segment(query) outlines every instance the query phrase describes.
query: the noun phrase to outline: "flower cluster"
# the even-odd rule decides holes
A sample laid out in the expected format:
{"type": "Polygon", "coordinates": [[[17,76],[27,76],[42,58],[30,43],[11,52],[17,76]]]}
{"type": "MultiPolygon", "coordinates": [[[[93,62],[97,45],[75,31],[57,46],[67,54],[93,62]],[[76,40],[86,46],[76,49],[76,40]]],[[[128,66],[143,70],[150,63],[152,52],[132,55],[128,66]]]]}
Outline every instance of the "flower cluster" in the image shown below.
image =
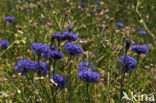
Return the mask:
{"type": "Polygon", "coordinates": [[[64,32],[62,36],[62,40],[65,40],[74,41],[78,40],[78,35],[71,32],[64,32]]]}
{"type": "Polygon", "coordinates": [[[3,50],[8,48],[9,44],[10,43],[6,40],[1,40],[0,42],[0,46],[3,50]]]}
{"type": "Polygon", "coordinates": [[[54,33],[53,36],[53,38],[59,41],[63,38],[62,37],[61,34],[57,33],[54,33]]]}
{"type": "Polygon", "coordinates": [[[148,50],[147,46],[135,45],[133,45],[131,49],[131,50],[139,55],[141,54],[145,54],[149,51],[148,50]]]}
{"type": "Polygon", "coordinates": [[[45,58],[47,59],[52,58],[56,60],[57,59],[63,59],[64,56],[63,53],[62,53],[58,51],[57,52],[55,47],[50,48],[48,45],[43,45],[39,43],[33,43],[31,47],[32,51],[34,51],[36,54],[41,55],[45,58]]]}
{"type": "Polygon", "coordinates": [[[59,74],[54,74],[52,77],[53,80],[56,84],[57,82],[58,87],[62,90],[66,87],[67,83],[67,81],[64,77],[57,75],[59,74]]]}
{"type": "Polygon", "coordinates": [[[97,82],[100,78],[100,77],[99,73],[95,72],[92,71],[96,68],[95,67],[92,63],[85,62],[81,62],[78,66],[79,67],[79,71],[78,78],[87,82],[97,83],[97,82]]]}
{"type": "Polygon", "coordinates": [[[4,18],[6,21],[11,22],[15,20],[15,18],[14,17],[10,17],[8,16],[4,18]]]}
{"type": "Polygon", "coordinates": [[[82,52],[83,54],[83,49],[79,46],[75,44],[73,44],[69,42],[70,43],[68,43],[65,45],[66,51],[67,52],[71,55],[76,57],[77,56],[81,56],[82,52]]]}
{"type": "Polygon", "coordinates": [[[80,71],[78,75],[78,78],[87,82],[97,83],[97,82],[100,78],[100,77],[99,73],[91,71],[85,70],[87,71],[80,71]]]}
{"type": "Polygon", "coordinates": [[[137,63],[136,59],[130,56],[126,56],[124,55],[122,56],[121,56],[119,61],[120,61],[121,64],[125,64],[124,68],[125,66],[124,70],[122,66],[121,71],[125,70],[123,71],[128,72],[133,70],[137,67],[137,63]]]}
{"type": "Polygon", "coordinates": [[[17,66],[15,68],[16,71],[21,73],[22,77],[23,75],[27,75],[27,74],[29,70],[33,72],[39,72],[41,70],[43,76],[47,76],[47,75],[49,71],[49,66],[44,62],[40,62],[40,64],[37,63],[39,62],[34,62],[34,63],[30,60],[20,60],[19,62],[18,60],[17,66]]]}

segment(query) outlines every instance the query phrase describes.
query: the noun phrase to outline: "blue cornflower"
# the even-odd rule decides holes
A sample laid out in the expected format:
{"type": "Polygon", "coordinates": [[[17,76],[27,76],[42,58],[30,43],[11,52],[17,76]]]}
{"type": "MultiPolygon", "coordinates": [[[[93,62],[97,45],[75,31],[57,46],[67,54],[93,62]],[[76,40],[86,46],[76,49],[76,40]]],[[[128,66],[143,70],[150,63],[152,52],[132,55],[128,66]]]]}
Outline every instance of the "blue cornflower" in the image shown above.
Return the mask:
{"type": "Polygon", "coordinates": [[[20,60],[19,62],[18,60],[17,66],[15,68],[16,71],[21,73],[21,76],[25,75],[26,76],[27,76],[27,72],[31,69],[33,68],[33,64],[31,60],[20,60]]]}
{"type": "Polygon", "coordinates": [[[62,36],[62,40],[69,40],[70,42],[70,40],[74,41],[78,40],[78,35],[71,32],[64,32],[62,36]]]}
{"type": "Polygon", "coordinates": [[[86,7],[86,3],[82,3],[81,6],[82,7],[84,7],[82,8],[86,7]]]}
{"type": "Polygon", "coordinates": [[[39,62],[34,62],[32,66],[32,68],[30,68],[30,70],[37,73],[41,70],[42,75],[45,77],[48,75],[49,71],[49,66],[44,62],[40,62],[40,67],[38,63],[39,62]]]}
{"type": "Polygon", "coordinates": [[[144,36],[148,33],[144,31],[140,31],[140,34],[144,36]]]}
{"type": "Polygon", "coordinates": [[[62,53],[58,51],[51,51],[50,50],[49,57],[54,59],[55,60],[59,59],[63,59],[64,57],[63,53],[62,53]]]}
{"type": "Polygon", "coordinates": [[[26,11],[29,13],[31,13],[31,10],[29,9],[26,11]]]}
{"type": "Polygon", "coordinates": [[[86,82],[88,82],[97,83],[100,78],[100,76],[98,72],[88,71],[80,71],[78,75],[78,78],[86,82]]]}
{"type": "Polygon", "coordinates": [[[73,29],[73,25],[71,23],[70,25],[68,25],[67,29],[70,33],[73,29]]]}
{"type": "Polygon", "coordinates": [[[127,72],[132,71],[137,67],[137,63],[136,59],[130,56],[127,56],[123,55],[122,57],[121,55],[119,62],[120,60],[120,63],[125,65],[125,69],[122,68],[124,67],[121,67],[121,71],[125,70],[123,71],[127,72]],[[126,57],[126,58],[125,59],[125,57],[126,57]]]}
{"type": "Polygon", "coordinates": [[[97,4],[101,4],[101,1],[96,1],[97,4]]]}
{"type": "Polygon", "coordinates": [[[122,23],[118,22],[117,25],[119,27],[124,27],[124,25],[122,23]]]}
{"type": "Polygon", "coordinates": [[[42,51],[42,44],[38,43],[33,43],[31,46],[32,52],[33,50],[36,54],[41,55],[42,51]]]}
{"type": "Polygon", "coordinates": [[[68,43],[65,45],[66,51],[67,52],[71,55],[76,57],[77,56],[81,56],[82,52],[83,54],[83,49],[79,46],[75,44],[73,44],[69,42],[70,43],[68,43]]]}
{"type": "Polygon", "coordinates": [[[99,13],[102,9],[101,8],[97,8],[97,10],[99,13]]]}
{"type": "Polygon", "coordinates": [[[95,70],[95,65],[94,65],[91,63],[85,62],[81,62],[78,66],[80,71],[86,70],[85,71],[90,69],[92,71],[94,68],[95,70]]]}
{"type": "Polygon", "coordinates": [[[3,50],[8,48],[9,44],[10,43],[6,40],[1,40],[0,42],[0,46],[3,50]]]}
{"type": "Polygon", "coordinates": [[[48,75],[49,71],[49,66],[44,62],[40,62],[41,69],[42,73],[42,75],[46,77],[48,75]]]}
{"type": "Polygon", "coordinates": [[[138,25],[137,30],[141,30],[141,27],[139,26],[138,25]]]}
{"type": "Polygon", "coordinates": [[[39,20],[41,24],[43,21],[43,19],[42,19],[39,20]]]}
{"type": "Polygon", "coordinates": [[[131,40],[126,40],[126,49],[129,49],[131,42],[131,40]]]}
{"type": "Polygon", "coordinates": [[[10,17],[8,16],[4,18],[6,21],[11,22],[15,20],[15,18],[14,17],[10,17]]]}
{"type": "Polygon", "coordinates": [[[59,41],[63,38],[62,37],[61,34],[57,33],[55,33],[54,35],[53,33],[53,38],[59,41]]]}
{"type": "Polygon", "coordinates": [[[58,84],[56,85],[62,90],[66,87],[67,83],[67,81],[64,77],[57,75],[59,74],[54,74],[52,77],[53,81],[58,84]]]}
{"type": "Polygon", "coordinates": [[[139,55],[141,54],[145,54],[149,51],[148,50],[147,46],[135,45],[133,45],[131,49],[131,50],[139,55]]]}

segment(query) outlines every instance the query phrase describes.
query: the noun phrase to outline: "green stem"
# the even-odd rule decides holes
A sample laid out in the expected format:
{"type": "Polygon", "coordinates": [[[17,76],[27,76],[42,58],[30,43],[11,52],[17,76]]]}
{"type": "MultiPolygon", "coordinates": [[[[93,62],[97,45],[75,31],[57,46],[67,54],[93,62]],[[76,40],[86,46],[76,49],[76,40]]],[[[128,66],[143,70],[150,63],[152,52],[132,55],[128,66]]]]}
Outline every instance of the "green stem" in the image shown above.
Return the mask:
{"type": "Polygon", "coordinates": [[[72,99],[71,90],[71,65],[70,60],[71,62],[71,56],[69,56],[68,61],[68,69],[67,67],[68,71],[67,76],[68,84],[67,89],[69,94],[68,97],[68,103],[71,103],[71,97],[72,99]]]}

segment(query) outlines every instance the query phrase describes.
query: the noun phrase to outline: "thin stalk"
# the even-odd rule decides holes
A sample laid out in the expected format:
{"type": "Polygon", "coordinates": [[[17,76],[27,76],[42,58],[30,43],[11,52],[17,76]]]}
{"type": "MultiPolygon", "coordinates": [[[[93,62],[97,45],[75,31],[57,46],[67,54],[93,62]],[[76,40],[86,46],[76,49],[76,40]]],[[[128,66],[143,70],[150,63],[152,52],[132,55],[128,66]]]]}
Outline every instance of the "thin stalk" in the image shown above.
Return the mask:
{"type": "Polygon", "coordinates": [[[40,58],[42,56],[38,55],[38,60],[39,70],[38,74],[40,83],[41,86],[44,91],[44,94],[48,96],[47,98],[49,103],[50,102],[50,98],[49,93],[48,93],[46,88],[42,83],[41,78],[40,78],[42,74],[41,73],[40,58]]]}
{"type": "Polygon", "coordinates": [[[89,91],[88,87],[89,89],[89,83],[87,83],[86,86],[87,99],[87,101],[90,103],[90,98],[89,91]]]}
{"type": "MultiPolygon", "coordinates": [[[[137,67],[135,71],[135,79],[137,76],[137,69],[139,65],[139,61],[140,55],[139,53],[137,56],[137,67]]],[[[139,69],[138,72],[140,71],[139,69]]]]}
{"type": "Polygon", "coordinates": [[[71,59],[71,55],[69,55],[68,62],[68,66],[67,70],[68,68],[67,72],[68,70],[67,76],[68,84],[67,89],[69,94],[68,97],[68,103],[72,103],[71,98],[72,98],[71,91],[71,62],[70,64],[71,59]]]}
{"type": "MultiPolygon", "coordinates": [[[[56,90],[54,89],[56,89],[54,85],[53,86],[51,90],[53,91],[51,91],[53,100],[53,103],[56,103],[56,90]]],[[[55,73],[55,67],[56,61],[54,59],[53,70],[53,77],[55,73]]]]}
{"type": "Polygon", "coordinates": [[[120,85],[120,89],[121,87],[120,94],[120,100],[122,103],[123,90],[123,83],[125,76],[126,69],[125,71],[126,67],[125,69],[125,62],[128,50],[129,49],[126,49],[125,54],[123,66],[122,70],[123,69],[122,71],[120,85]]]}

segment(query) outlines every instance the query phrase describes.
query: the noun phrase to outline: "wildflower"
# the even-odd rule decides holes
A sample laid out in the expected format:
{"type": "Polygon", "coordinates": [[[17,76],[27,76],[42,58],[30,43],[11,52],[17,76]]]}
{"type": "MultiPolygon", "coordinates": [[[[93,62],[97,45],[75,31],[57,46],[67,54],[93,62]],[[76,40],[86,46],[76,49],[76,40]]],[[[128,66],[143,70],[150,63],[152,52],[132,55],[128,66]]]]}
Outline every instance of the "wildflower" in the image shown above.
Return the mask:
{"type": "Polygon", "coordinates": [[[101,10],[101,8],[97,8],[97,11],[100,12],[101,10]]]}
{"type": "Polygon", "coordinates": [[[0,46],[3,50],[8,48],[9,44],[10,43],[6,40],[1,40],[0,42],[0,46]]]}
{"type": "Polygon", "coordinates": [[[39,20],[41,24],[43,21],[43,19],[42,19],[39,20]]]}
{"type": "Polygon", "coordinates": [[[62,53],[58,51],[52,51],[49,53],[49,57],[54,59],[55,60],[59,59],[63,59],[64,57],[63,53],[62,53]]]}
{"type": "Polygon", "coordinates": [[[86,3],[82,3],[81,6],[82,7],[84,7],[82,8],[86,7],[86,3]]]}
{"type": "Polygon", "coordinates": [[[38,43],[33,43],[31,46],[32,52],[33,50],[36,54],[41,55],[42,51],[42,44],[38,43]]]}
{"type": "Polygon", "coordinates": [[[57,75],[59,74],[55,74],[52,76],[52,80],[53,79],[56,84],[57,82],[57,86],[62,90],[66,87],[67,83],[67,81],[64,77],[57,75]]]}
{"type": "Polygon", "coordinates": [[[8,16],[4,18],[6,21],[11,22],[15,20],[15,18],[14,17],[10,17],[8,16]]]}
{"type": "Polygon", "coordinates": [[[21,76],[26,75],[27,75],[27,73],[32,67],[33,69],[33,64],[31,60],[20,60],[19,62],[18,60],[17,66],[15,68],[16,71],[21,73],[21,76]]]}
{"type": "Polygon", "coordinates": [[[141,30],[141,27],[139,26],[138,25],[137,30],[141,30]]]}
{"type": "Polygon", "coordinates": [[[26,11],[29,13],[31,13],[31,10],[29,9],[26,11]]]}
{"type": "Polygon", "coordinates": [[[71,55],[76,57],[77,56],[81,56],[82,52],[83,54],[83,49],[79,46],[75,44],[73,44],[69,42],[70,43],[68,43],[65,45],[66,51],[67,52],[71,55]]]}
{"type": "Polygon", "coordinates": [[[77,34],[75,34],[71,32],[64,32],[62,36],[62,40],[70,40],[74,41],[78,40],[78,38],[77,34]]]}
{"type": "Polygon", "coordinates": [[[131,50],[139,55],[141,54],[145,54],[149,51],[148,50],[147,46],[135,45],[133,45],[131,49],[131,50]]]}
{"type": "Polygon", "coordinates": [[[98,72],[88,71],[89,70],[85,71],[80,71],[78,75],[78,78],[86,82],[88,82],[97,83],[100,78],[100,76],[98,72]]]}
{"type": "Polygon", "coordinates": [[[123,67],[121,67],[121,71],[125,70],[123,71],[127,72],[132,71],[137,67],[137,63],[136,59],[130,56],[126,56],[125,55],[121,56],[119,61],[121,62],[119,63],[126,65],[123,67]]]}
{"type": "Polygon", "coordinates": [[[119,27],[124,27],[124,25],[122,23],[118,22],[117,25],[119,27]]]}
{"type": "Polygon", "coordinates": [[[87,70],[91,69],[91,71],[96,68],[95,67],[92,63],[85,62],[81,62],[78,66],[80,70],[80,71],[87,70]]]}
{"type": "Polygon", "coordinates": [[[130,40],[126,40],[126,49],[129,49],[131,42],[130,40]]]}
{"type": "Polygon", "coordinates": [[[55,33],[54,35],[53,33],[53,38],[59,41],[63,38],[62,37],[61,34],[57,33],[55,33]]]}
{"type": "Polygon", "coordinates": [[[101,4],[101,1],[96,1],[97,4],[101,4]]]}
{"type": "Polygon", "coordinates": [[[73,27],[73,25],[71,23],[70,25],[68,25],[67,29],[70,33],[72,31],[73,27]]]}
{"type": "Polygon", "coordinates": [[[140,34],[144,36],[148,33],[144,31],[140,31],[140,34]]]}

